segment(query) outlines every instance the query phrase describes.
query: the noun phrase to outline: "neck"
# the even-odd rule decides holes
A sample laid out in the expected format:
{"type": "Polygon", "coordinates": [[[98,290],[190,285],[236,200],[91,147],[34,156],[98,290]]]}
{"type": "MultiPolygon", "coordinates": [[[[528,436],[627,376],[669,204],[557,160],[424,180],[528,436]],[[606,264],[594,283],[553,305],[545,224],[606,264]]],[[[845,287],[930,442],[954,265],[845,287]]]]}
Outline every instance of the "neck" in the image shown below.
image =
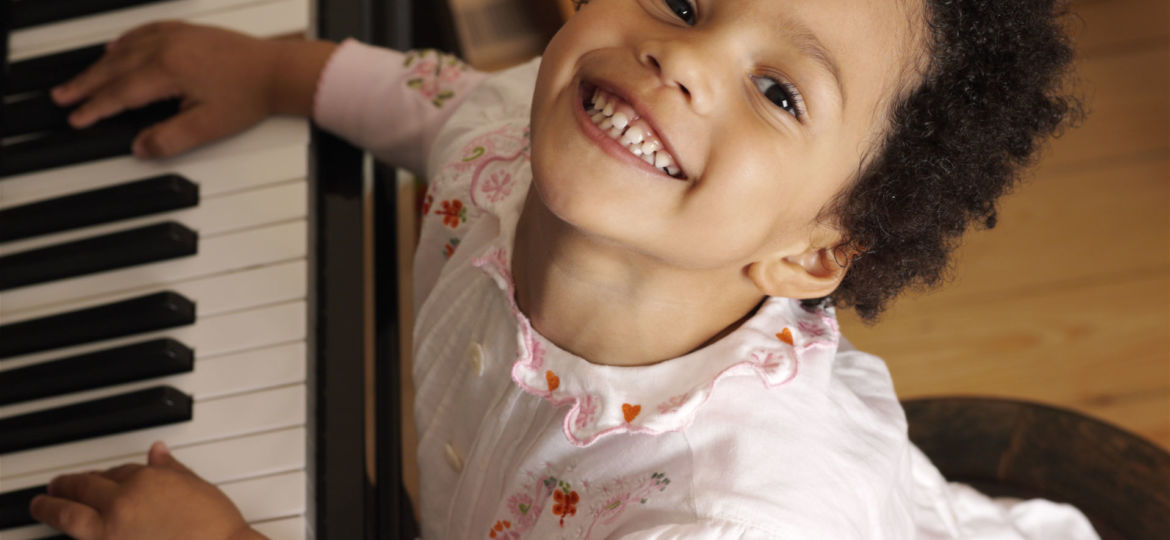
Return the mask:
{"type": "Polygon", "coordinates": [[[582,232],[556,217],[546,208],[533,188],[529,193],[517,227],[512,264],[518,306],[531,320],[535,329],[558,346],[593,363],[612,365],[646,365],[686,354],[716,340],[742,324],[760,304],[762,297],[742,271],[678,269],[648,256],[582,232]]]}

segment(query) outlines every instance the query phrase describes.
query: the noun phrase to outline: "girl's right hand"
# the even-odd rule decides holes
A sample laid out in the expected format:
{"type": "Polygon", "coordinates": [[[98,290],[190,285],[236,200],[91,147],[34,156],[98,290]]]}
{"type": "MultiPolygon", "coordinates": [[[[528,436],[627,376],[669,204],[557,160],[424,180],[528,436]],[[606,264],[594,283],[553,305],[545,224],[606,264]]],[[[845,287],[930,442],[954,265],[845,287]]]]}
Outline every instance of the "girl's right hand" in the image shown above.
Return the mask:
{"type": "Polygon", "coordinates": [[[299,83],[306,88],[281,88],[288,82],[281,63],[296,59],[285,49],[311,47],[322,66],[333,45],[289,40],[264,40],[223,29],[171,21],[148,24],[131,30],[109,44],[102,58],[76,77],[52,90],[52,98],[60,106],[81,105],[69,115],[69,123],[76,128],[84,128],[104,118],[163,99],[180,98],[181,113],[163,122],[143,130],[133,142],[133,153],[140,157],[169,157],[197,146],[244,130],[276,112],[312,112],[307,110],[287,110],[288,92],[294,90],[308,94],[310,104],[314,81],[299,83]]]}

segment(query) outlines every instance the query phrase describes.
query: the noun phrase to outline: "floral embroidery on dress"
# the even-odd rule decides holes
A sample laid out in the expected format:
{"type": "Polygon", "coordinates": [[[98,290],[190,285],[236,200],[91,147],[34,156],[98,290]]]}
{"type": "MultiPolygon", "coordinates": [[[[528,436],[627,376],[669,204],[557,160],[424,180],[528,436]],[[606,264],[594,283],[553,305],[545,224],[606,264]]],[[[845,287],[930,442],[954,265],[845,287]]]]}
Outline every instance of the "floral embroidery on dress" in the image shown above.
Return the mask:
{"type": "Polygon", "coordinates": [[[516,531],[506,530],[511,528],[511,523],[506,520],[500,520],[495,523],[489,532],[489,538],[507,540],[518,539],[522,537],[516,531]]]}
{"type": "Polygon", "coordinates": [[[685,404],[690,397],[690,393],[685,393],[676,395],[661,403],[657,407],[658,412],[661,414],[667,414],[677,412],[681,406],[685,404]]]}
{"type": "Polygon", "coordinates": [[[580,499],[579,495],[576,491],[572,491],[570,484],[551,476],[545,480],[546,485],[550,485],[555,486],[553,492],[554,504],[552,508],[552,512],[560,517],[559,525],[564,528],[564,520],[566,517],[575,516],[577,510],[576,506],[580,499]]]}
{"type": "Polygon", "coordinates": [[[487,197],[490,202],[498,202],[511,193],[512,189],[512,175],[506,172],[500,171],[491,174],[481,189],[481,190],[487,197]]]}
{"type": "Polygon", "coordinates": [[[449,258],[453,255],[455,250],[461,242],[460,238],[456,237],[451,237],[448,241],[444,246],[444,257],[449,258]]]}
{"type": "Polygon", "coordinates": [[[467,221],[467,210],[459,199],[445,200],[440,203],[440,208],[435,211],[435,214],[443,216],[443,224],[453,229],[458,227],[460,223],[467,221]]]}
{"type": "MultiPolygon", "coordinates": [[[[550,511],[560,529],[564,529],[565,519],[575,517],[579,511],[590,520],[587,527],[579,528],[576,537],[582,540],[590,539],[598,526],[611,526],[627,509],[631,504],[646,504],[655,493],[665,492],[671,481],[667,474],[662,471],[615,479],[597,489],[588,482],[581,482],[585,489],[580,492],[574,489],[571,482],[554,474],[545,473],[521,492],[514,494],[507,498],[506,507],[512,519],[501,518],[489,528],[489,538],[522,538],[536,526],[546,500],[551,499],[553,503],[550,511]]],[[[530,473],[529,478],[536,476],[530,473]]]]}
{"type": "Polygon", "coordinates": [[[593,395],[587,395],[579,402],[577,415],[574,421],[574,426],[578,429],[583,429],[595,420],[600,408],[600,399],[593,395]]]}
{"type": "Polygon", "coordinates": [[[468,69],[467,65],[454,56],[441,53],[432,49],[424,49],[409,52],[405,57],[404,62],[405,67],[411,68],[406,82],[407,86],[417,91],[437,108],[442,107],[446,101],[454,97],[453,84],[461,78],[468,69]]]}

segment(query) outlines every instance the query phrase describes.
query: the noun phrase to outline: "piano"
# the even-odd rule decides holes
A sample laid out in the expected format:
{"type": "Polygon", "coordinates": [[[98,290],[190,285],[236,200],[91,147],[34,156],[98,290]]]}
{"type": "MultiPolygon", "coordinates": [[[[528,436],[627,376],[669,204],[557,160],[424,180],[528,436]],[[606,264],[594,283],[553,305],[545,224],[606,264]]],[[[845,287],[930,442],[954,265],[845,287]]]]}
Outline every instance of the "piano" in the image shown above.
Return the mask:
{"type": "Polygon", "coordinates": [[[221,26],[259,36],[306,34],[339,41],[347,37],[398,47],[410,46],[411,10],[408,1],[310,0],[0,0],[2,88],[0,163],[0,540],[58,538],[57,531],[29,521],[23,505],[55,475],[143,461],[151,441],[166,440],[177,458],[226,492],[256,529],[274,539],[358,539],[406,537],[412,522],[400,479],[396,262],[393,173],[356,149],[297,118],[271,118],[243,134],[169,160],[141,161],[129,156],[129,140],[138,129],[174,112],[175,104],[162,103],[76,132],[62,125],[64,115],[46,106],[45,90],[101,54],[101,45],[131,28],[153,20],[178,19],[221,26]],[[389,286],[377,287],[370,278],[376,274],[389,286]]]}

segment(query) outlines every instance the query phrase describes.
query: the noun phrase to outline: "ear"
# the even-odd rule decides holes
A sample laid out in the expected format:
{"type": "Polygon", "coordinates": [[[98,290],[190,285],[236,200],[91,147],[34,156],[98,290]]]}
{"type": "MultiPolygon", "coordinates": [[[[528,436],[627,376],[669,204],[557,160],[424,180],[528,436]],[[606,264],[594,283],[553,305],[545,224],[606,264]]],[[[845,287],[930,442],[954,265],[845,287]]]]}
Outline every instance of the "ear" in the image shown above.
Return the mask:
{"type": "Polygon", "coordinates": [[[802,253],[791,255],[777,254],[750,264],[747,270],[748,276],[764,295],[800,299],[820,298],[828,295],[836,289],[844,277],[849,265],[849,257],[839,258],[840,246],[831,247],[811,247],[802,253]]]}

